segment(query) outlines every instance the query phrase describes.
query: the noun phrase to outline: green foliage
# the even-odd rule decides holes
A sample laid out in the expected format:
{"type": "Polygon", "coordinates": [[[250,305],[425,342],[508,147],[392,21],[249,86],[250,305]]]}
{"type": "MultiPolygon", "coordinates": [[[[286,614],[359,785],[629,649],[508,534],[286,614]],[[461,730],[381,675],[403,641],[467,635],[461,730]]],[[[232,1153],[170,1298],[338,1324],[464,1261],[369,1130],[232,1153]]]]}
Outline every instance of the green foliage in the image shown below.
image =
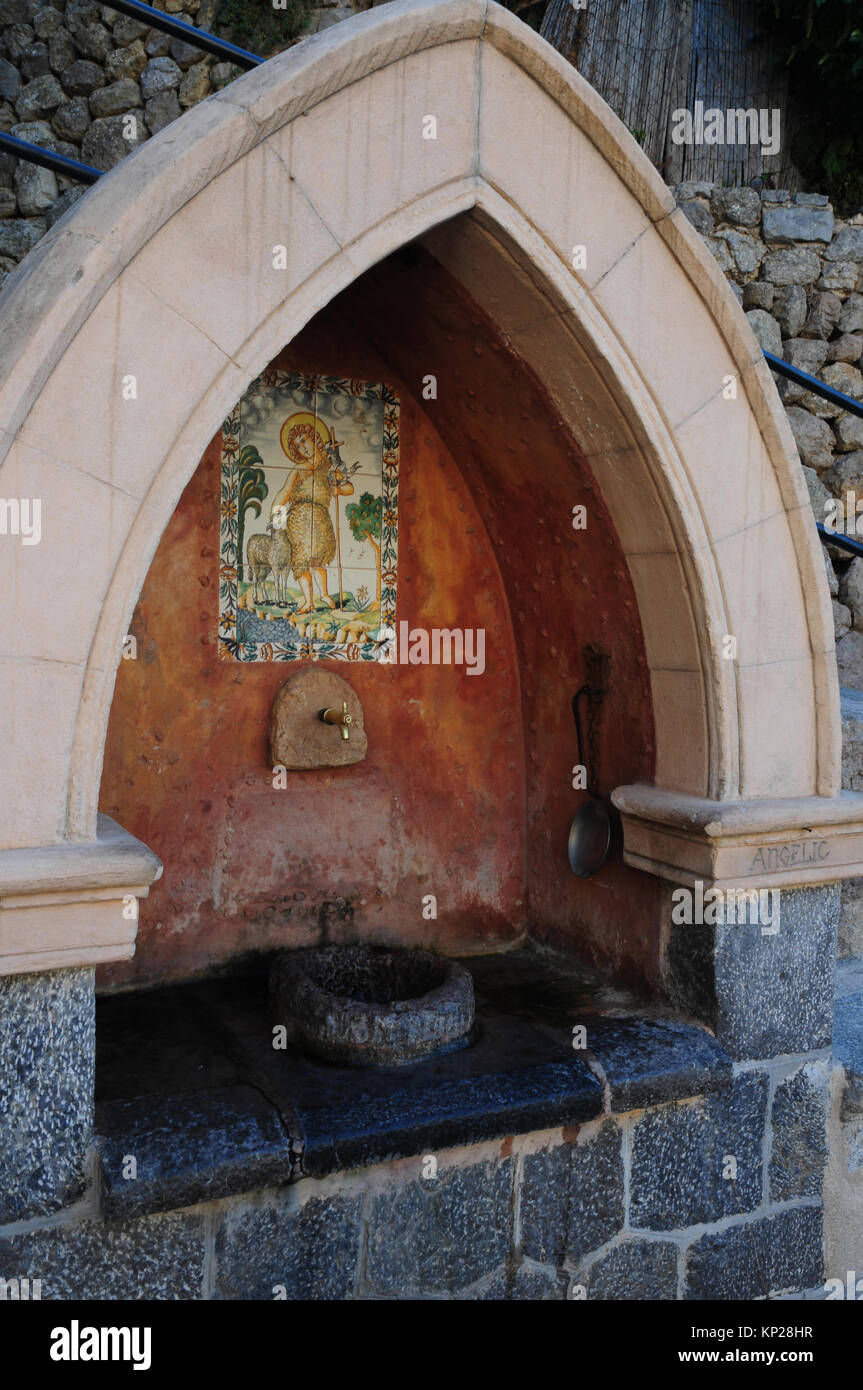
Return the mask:
{"type": "MultiPolygon", "coordinates": [[[[285,9],[274,9],[270,0],[218,0],[213,27],[216,33],[248,51],[267,57],[285,48],[303,33],[312,9],[312,0],[287,0],[285,9]]],[[[539,30],[548,0],[502,0],[503,5],[530,27],[539,30]]]]}
{"type": "Polygon", "coordinates": [[[863,199],[863,0],[761,0],[766,34],[776,58],[788,66],[790,82],[790,114],[794,129],[790,154],[812,190],[827,193],[839,212],[848,216],[860,210],[863,199]]]}
{"type": "Polygon", "coordinates": [[[504,8],[509,10],[516,15],[519,19],[530,27],[538,31],[542,23],[547,5],[547,0],[500,0],[504,8]]]}
{"type": "Polygon", "coordinates": [[[238,566],[242,566],[245,558],[243,549],[245,513],[251,509],[256,516],[260,516],[262,503],[267,495],[268,487],[262,465],[263,461],[255,445],[246,445],[241,450],[238,457],[239,477],[237,526],[238,530],[237,545],[237,554],[238,566]]]}
{"type": "MultiPolygon", "coordinates": [[[[285,9],[274,9],[270,0],[218,0],[213,27],[216,33],[241,47],[265,57],[282,50],[303,33],[312,9],[312,0],[287,0],[285,9]]],[[[548,0],[502,0],[503,5],[531,28],[539,30],[548,0]]]]}
{"type": "Polygon", "coordinates": [[[362,493],[359,503],[349,504],[345,509],[347,519],[356,540],[361,541],[368,535],[379,542],[381,533],[383,502],[381,497],[375,498],[371,493],[362,493]]]}
{"type": "Polygon", "coordinates": [[[308,18],[309,8],[305,0],[287,0],[286,9],[274,9],[269,0],[219,0],[213,26],[216,33],[248,51],[266,57],[285,48],[302,33],[308,18]]]}

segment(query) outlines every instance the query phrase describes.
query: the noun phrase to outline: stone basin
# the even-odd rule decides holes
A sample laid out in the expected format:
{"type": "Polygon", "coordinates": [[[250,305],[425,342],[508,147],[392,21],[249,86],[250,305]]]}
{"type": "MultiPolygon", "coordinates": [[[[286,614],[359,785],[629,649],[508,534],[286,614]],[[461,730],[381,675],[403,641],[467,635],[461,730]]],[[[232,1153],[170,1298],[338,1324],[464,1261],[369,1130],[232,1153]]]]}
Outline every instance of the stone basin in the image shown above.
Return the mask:
{"type": "Polygon", "coordinates": [[[473,980],[469,972],[455,962],[418,949],[389,948],[355,945],[312,948],[283,953],[273,965],[270,982],[279,1021],[287,1028],[289,1038],[299,1049],[334,1062],[352,1065],[398,1065],[467,1045],[474,1018],[473,980]]]}

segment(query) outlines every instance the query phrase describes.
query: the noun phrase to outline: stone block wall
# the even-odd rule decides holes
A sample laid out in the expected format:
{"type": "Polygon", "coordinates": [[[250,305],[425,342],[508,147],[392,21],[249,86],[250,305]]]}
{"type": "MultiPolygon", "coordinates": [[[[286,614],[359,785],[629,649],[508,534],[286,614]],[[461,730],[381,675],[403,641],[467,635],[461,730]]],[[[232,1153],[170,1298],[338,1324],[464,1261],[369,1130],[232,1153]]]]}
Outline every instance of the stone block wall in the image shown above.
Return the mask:
{"type": "MultiPolygon", "coordinates": [[[[240,69],[94,0],[0,0],[0,130],[105,171],[188,109],[236,77],[240,69]]],[[[85,186],[0,152],[0,286],[23,257],[83,192],[85,186]]],[[[363,0],[304,0],[301,38],[319,31],[369,5],[363,0]]],[[[201,29],[212,30],[219,16],[219,0],[154,0],[153,6],[201,29]]]]}
{"type": "Polygon", "coordinates": [[[0,1227],[0,1278],[41,1280],[41,1299],[116,1299],[347,1300],[351,1299],[594,1300],[754,1299],[818,1286],[823,1280],[820,1186],[825,1157],[824,1124],[828,1061],[788,1058],[740,1069],[729,1087],[715,1094],[596,1120],[578,1129],[550,1131],[438,1153],[436,1177],[424,1177],[426,1158],[409,1159],[119,1223],[99,1221],[95,1209],[77,1211],[59,1223],[0,1227]]]}
{"type": "MultiPolygon", "coordinates": [[[[788,894],[778,937],[739,925],[735,953],[713,946],[719,1041],[688,1025],[585,1016],[596,1117],[572,1124],[353,1166],[338,1157],[341,1141],[333,1137],[331,1162],[311,1176],[320,1147],[301,1142],[289,1162],[274,1100],[233,1129],[223,1130],[231,1107],[206,1118],[189,1093],[176,1095],[177,1112],[190,1118],[184,1138],[159,1122],[141,1135],[133,1125],[108,1139],[94,1135],[92,1059],[95,1036],[92,971],[56,972],[3,980],[0,1043],[1,1280],[39,1282],[41,1299],[200,1299],[751,1300],[818,1289],[823,1283],[823,1187],[831,1074],[832,990],[821,990],[835,947],[838,889],[821,887],[788,894]],[[190,1188],[170,1172],[177,1144],[186,1148],[195,1180],[190,1188]],[[211,1166],[233,1153],[229,1186],[208,1183],[211,1166]],[[756,1030],[744,1027],[747,1008],[765,1020],[756,1030]],[[137,1155],[140,1172],[126,1172],[126,1157],[137,1155]],[[53,1033],[35,1026],[49,1012],[53,1033]],[[792,988],[771,988],[780,975],[792,988]]],[[[409,1127],[380,1152],[411,1154],[409,1127]]],[[[346,1143],[360,1122],[349,1107],[344,1118],[346,1143]]],[[[220,1100],[218,1087],[196,1098],[220,1100]]]]}
{"type": "MultiPolygon", "coordinates": [[[[706,183],[679,184],[675,190],[679,205],[702,236],[730,283],[762,348],[857,400],[863,399],[863,213],[840,221],[824,195],[749,188],[722,188],[706,183]]],[[[863,421],[777,375],[777,385],[799,451],[815,515],[823,523],[832,499],[846,499],[851,492],[863,501],[863,421]]],[[[833,607],[840,683],[863,690],[863,560],[850,558],[834,549],[826,558],[833,607]]]]}

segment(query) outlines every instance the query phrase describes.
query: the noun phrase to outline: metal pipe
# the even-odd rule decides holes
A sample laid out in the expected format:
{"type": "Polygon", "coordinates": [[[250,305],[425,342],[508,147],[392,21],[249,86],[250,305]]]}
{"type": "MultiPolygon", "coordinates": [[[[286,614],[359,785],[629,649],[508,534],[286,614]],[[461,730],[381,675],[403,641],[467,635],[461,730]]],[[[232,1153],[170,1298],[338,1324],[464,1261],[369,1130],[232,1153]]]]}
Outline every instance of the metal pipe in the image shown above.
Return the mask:
{"type": "MultiPolygon", "coordinates": [[[[170,34],[179,39],[248,70],[261,65],[265,60],[239,47],[166,14],[139,0],[114,0],[110,7],[170,34]]],[[[4,133],[0,132],[0,150],[5,150],[14,156],[81,183],[89,185],[96,183],[104,171],[4,133]]]]}
{"type": "Polygon", "coordinates": [[[53,172],[86,184],[94,184],[102,175],[102,171],[62,155],[21,140],[11,135],[0,132],[0,150],[5,150],[16,157],[48,169],[53,172]]]}
{"type": "Polygon", "coordinates": [[[765,351],[763,355],[770,368],[795,383],[802,386],[849,413],[863,417],[863,403],[850,397],[770,353],[765,351]]]}
{"type": "Polygon", "coordinates": [[[844,533],[835,532],[826,527],[821,522],[816,522],[816,527],[822,543],[834,545],[856,556],[863,557],[863,543],[848,536],[844,533]]]}
{"type": "Polygon", "coordinates": [[[193,46],[199,47],[212,54],[230,61],[248,71],[267,61],[239,47],[173,17],[139,0],[110,0],[109,7],[163,31],[193,46]]]}

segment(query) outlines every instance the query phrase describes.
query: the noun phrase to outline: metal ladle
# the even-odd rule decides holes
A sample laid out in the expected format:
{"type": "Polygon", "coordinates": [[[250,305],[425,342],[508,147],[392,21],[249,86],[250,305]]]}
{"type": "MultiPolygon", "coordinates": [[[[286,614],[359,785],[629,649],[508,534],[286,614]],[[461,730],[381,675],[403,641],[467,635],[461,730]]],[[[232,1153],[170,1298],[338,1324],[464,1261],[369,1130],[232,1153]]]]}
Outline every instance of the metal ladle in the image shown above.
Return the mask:
{"type": "Polygon", "coordinates": [[[574,696],[572,703],[578,741],[579,761],[585,768],[587,776],[587,790],[591,800],[578,810],[571,824],[568,841],[568,855],[570,866],[574,874],[583,878],[590,878],[601,868],[607,857],[611,845],[612,829],[608,807],[602,798],[591,786],[593,769],[588,768],[584,754],[584,744],[579,705],[582,696],[592,696],[596,693],[590,685],[584,685],[574,696]]]}

